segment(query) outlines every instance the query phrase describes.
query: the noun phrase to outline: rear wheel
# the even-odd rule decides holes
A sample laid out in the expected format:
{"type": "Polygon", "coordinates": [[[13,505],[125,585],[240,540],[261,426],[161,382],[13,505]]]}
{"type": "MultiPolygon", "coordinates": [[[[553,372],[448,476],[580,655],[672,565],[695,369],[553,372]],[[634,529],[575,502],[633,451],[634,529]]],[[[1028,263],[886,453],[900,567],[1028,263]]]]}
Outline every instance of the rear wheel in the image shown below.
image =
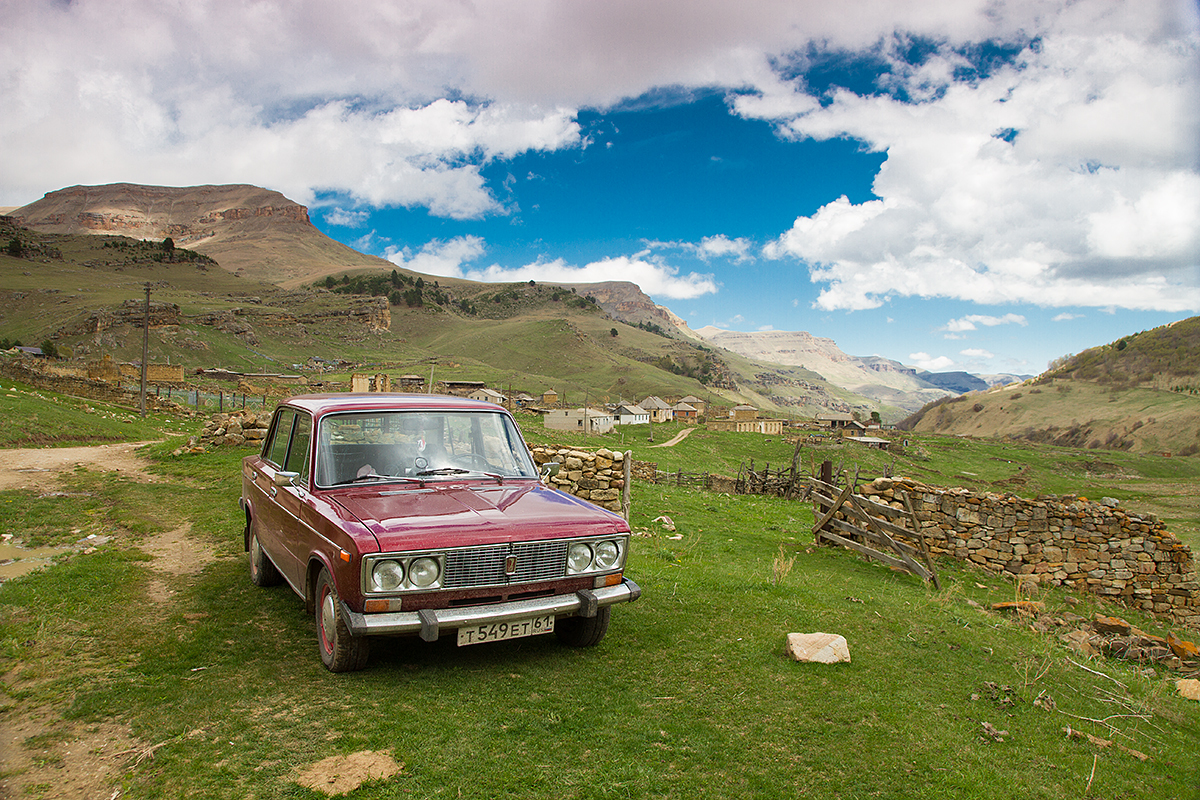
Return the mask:
{"type": "Polygon", "coordinates": [[[588,647],[597,645],[604,637],[608,629],[611,615],[611,606],[605,606],[597,610],[596,616],[591,618],[577,617],[556,620],[555,632],[560,642],[570,647],[588,647]]]}
{"type": "Polygon", "coordinates": [[[250,529],[248,547],[250,559],[250,576],[253,584],[260,587],[267,587],[277,585],[282,581],[282,577],[262,548],[257,535],[255,522],[252,517],[250,524],[250,529]]]}
{"type": "Polygon", "coordinates": [[[319,651],[323,664],[332,672],[344,672],[360,670],[365,666],[369,650],[367,638],[352,636],[345,623],[339,597],[327,569],[322,568],[316,587],[316,609],[315,613],[319,651]]]}

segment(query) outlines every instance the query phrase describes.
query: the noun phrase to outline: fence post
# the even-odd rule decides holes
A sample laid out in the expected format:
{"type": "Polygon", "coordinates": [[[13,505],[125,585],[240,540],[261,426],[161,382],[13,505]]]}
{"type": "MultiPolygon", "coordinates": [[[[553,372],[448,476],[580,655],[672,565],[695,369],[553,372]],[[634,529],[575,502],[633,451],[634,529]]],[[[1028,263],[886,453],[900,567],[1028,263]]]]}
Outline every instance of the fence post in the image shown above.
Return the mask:
{"type": "Polygon", "coordinates": [[[630,516],[631,506],[631,488],[632,466],[632,450],[627,450],[624,455],[623,474],[622,501],[622,510],[624,518],[628,521],[630,516]]]}

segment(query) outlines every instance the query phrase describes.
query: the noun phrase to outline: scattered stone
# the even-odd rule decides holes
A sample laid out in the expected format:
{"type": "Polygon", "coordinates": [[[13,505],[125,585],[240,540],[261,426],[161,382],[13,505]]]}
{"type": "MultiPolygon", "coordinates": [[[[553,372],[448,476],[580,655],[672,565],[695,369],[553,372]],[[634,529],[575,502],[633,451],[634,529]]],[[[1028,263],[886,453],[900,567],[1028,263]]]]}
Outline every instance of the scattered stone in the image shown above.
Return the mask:
{"type": "Polygon", "coordinates": [[[829,664],[842,662],[849,663],[851,659],[846,639],[841,635],[817,632],[818,633],[789,633],[787,637],[786,654],[797,661],[829,664]]]}
{"type": "Polygon", "coordinates": [[[672,519],[668,516],[663,515],[655,518],[653,522],[661,523],[663,528],[668,531],[676,531],[676,526],[672,519]]]}
{"type": "Polygon", "coordinates": [[[1190,641],[1180,639],[1169,633],[1166,640],[1169,647],[1176,656],[1184,660],[1196,660],[1200,659],[1200,648],[1194,643],[1190,641]]]}
{"type": "Polygon", "coordinates": [[[1180,695],[1187,699],[1200,701],[1200,680],[1196,679],[1180,679],[1175,682],[1180,695]]]}
{"type": "Polygon", "coordinates": [[[1102,634],[1108,634],[1120,636],[1127,636],[1131,633],[1132,625],[1123,619],[1096,614],[1092,624],[1093,628],[1098,632],[1102,634]]]}
{"type": "Polygon", "coordinates": [[[1063,641],[1072,649],[1080,653],[1089,657],[1093,657],[1100,654],[1099,642],[1099,637],[1094,634],[1084,630],[1077,629],[1069,632],[1062,637],[1063,641]]]}
{"type": "Polygon", "coordinates": [[[1110,497],[1102,497],[1100,501],[1101,505],[1110,508],[1116,508],[1120,505],[1120,501],[1118,499],[1110,497]]]}

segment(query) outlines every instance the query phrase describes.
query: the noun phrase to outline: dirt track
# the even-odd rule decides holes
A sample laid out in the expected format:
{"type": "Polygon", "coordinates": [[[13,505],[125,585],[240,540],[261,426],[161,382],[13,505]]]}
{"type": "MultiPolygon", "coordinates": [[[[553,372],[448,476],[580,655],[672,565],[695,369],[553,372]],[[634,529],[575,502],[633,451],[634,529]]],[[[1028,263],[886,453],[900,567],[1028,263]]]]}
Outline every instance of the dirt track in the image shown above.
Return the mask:
{"type": "Polygon", "coordinates": [[[149,442],[134,442],[84,447],[18,449],[0,450],[0,490],[50,491],[60,487],[59,474],[80,466],[99,471],[117,471],[143,481],[151,482],[155,479],[143,470],[143,463],[136,455],[136,450],[149,442]]]}

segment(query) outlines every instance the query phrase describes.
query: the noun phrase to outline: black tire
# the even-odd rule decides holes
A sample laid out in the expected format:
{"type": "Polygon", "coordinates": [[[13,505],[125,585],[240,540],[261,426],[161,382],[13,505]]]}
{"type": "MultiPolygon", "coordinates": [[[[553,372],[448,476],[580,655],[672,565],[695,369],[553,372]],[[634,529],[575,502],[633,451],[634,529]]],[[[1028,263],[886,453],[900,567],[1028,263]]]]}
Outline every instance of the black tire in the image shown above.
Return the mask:
{"type": "Polygon", "coordinates": [[[282,582],[282,576],[262,548],[256,533],[255,524],[252,517],[250,524],[248,544],[250,567],[250,577],[253,584],[260,587],[268,587],[277,585],[282,582]]]}
{"type": "Polygon", "coordinates": [[[369,652],[368,641],[365,637],[353,637],[346,626],[336,588],[327,570],[322,568],[316,586],[316,609],[315,613],[318,648],[323,665],[331,672],[347,672],[360,670],[365,666],[369,652]]]}
{"type": "Polygon", "coordinates": [[[605,606],[597,610],[596,616],[591,618],[579,617],[573,617],[556,620],[555,633],[562,644],[572,647],[589,647],[597,645],[607,633],[611,616],[611,606],[605,606]]]}

